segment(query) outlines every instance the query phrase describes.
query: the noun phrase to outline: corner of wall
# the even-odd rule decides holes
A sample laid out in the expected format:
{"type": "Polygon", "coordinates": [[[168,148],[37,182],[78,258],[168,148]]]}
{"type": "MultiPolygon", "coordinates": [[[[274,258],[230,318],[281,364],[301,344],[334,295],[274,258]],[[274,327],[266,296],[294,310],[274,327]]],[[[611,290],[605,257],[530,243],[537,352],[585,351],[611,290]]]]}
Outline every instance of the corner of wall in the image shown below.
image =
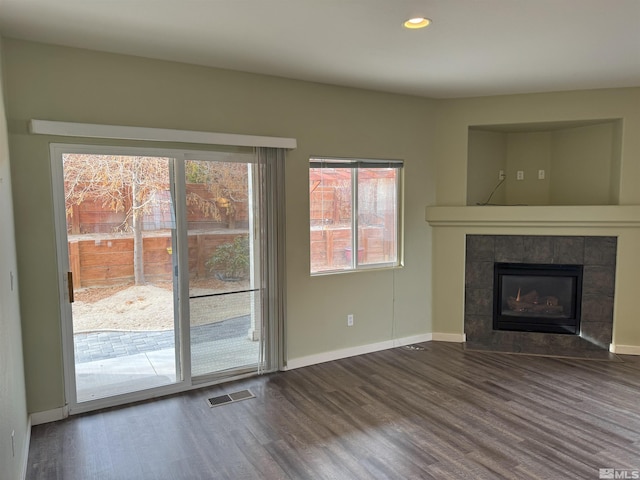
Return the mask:
{"type": "Polygon", "coordinates": [[[2,227],[0,231],[0,308],[0,364],[2,368],[0,379],[0,460],[3,478],[19,478],[23,477],[27,460],[30,429],[27,411],[26,393],[22,344],[22,331],[18,294],[18,282],[17,259],[15,244],[14,220],[8,142],[8,134],[4,103],[5,95],[2,80],[2,43],[0,38],[0,223],[2,227]]]}

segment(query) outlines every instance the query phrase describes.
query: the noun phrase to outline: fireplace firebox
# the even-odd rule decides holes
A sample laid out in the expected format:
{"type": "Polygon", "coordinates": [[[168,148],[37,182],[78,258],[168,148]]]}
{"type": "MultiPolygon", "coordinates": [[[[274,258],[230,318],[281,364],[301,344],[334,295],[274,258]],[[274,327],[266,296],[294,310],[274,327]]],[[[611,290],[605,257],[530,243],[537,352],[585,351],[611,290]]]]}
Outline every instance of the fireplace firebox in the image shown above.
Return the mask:
{"type": "Polygon", "coordinates": [[[494,295],[493,326],[494,330],[519,331],[549,333],[572,334],[576,335],[580,333],[580,319],[583,265],[532,264],[518,263],[494,263],[494,295]]]}

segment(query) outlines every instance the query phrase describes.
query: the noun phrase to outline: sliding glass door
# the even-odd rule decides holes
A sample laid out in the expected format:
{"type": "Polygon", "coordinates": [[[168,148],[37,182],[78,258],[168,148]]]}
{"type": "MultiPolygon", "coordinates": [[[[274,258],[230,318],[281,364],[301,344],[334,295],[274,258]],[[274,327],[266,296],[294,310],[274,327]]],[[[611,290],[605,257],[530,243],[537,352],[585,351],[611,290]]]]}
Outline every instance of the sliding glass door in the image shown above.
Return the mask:
{"type": "Polygon", "coordinates": [[[201,160],[187,159],[185,163],[187,228],[189,273],[189,299],[191,374],[196,377],[224,374],[233,371],[256,370],[260,361],[260,346],[262,319],[262,285],[260,271],[261,240],[259,227],[260,202],[253,184],[257,168],[252,156],[236,155],[218,155],[216,159],[201,160]]]}
{"type": "Polygon", "coordinates": [[[267,171],[252,151],[204,152],[68,145],[53,145],[52,150],[57,228],[67,397],[73,413],[183,390],[195,383],[206,383],[253,373],[276,366],[272,360],[265,362],[265,351],[273,353],[276,329],[265,321],[277,310],[267,300],[271,269],[265,249],[265,235],[272,235],[265,218],[266,206],[263,172],[267,171]]]}
{"type": "Polygon", "coordinates": [[[177,317],[175,308],[178,286],[173,274],[174,260],[171,253],[175,246],[174,204],[171,192],[170,168],[172,159],[160,157],[82,153],[62,153],[62,159],[66,240],[68,247],[68,290],[70,298],[75,390],[77,402],[84,402],[175,383],[179,375],[177,359],[177,317]]]}

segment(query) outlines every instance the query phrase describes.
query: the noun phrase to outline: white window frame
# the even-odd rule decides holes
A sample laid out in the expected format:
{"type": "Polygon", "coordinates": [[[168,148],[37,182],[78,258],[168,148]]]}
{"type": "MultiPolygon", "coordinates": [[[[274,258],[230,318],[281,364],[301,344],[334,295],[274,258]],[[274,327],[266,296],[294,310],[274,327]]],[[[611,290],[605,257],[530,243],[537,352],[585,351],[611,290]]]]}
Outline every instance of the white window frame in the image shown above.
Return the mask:
{"type": "MultiPolygon", "coordinates": [[[[358,158],[311,156],[309,160],[309,171],[313,168],[322,168],[319,164],[324,165],[328,168],[338,168],[353,169],[351,180],[351,200],[352,204],[351,227],[351,247],[352,251],[351,266],[347,268],[340,268],[317,271],[312,271],[311,252],[311,244],[309,249],[310,257],[309,270],[311,276],[318,276],[357,272],[386,269],[400,268],[404,266],[403,244],[404,234],[404,216],[403,212],[404,198],[403,194],[404,176],[404,162],[400,160],[389,160],[358,158]],[[396,178],[396,230],[395,235],[396,257],[395,261],[363,264],[358,264],[358,215],[358,173],[360,168],[394,168],[398,170],[396,178]]],[[[311,215],[309,221],[309,233],[311,233],[311,215]]]]}

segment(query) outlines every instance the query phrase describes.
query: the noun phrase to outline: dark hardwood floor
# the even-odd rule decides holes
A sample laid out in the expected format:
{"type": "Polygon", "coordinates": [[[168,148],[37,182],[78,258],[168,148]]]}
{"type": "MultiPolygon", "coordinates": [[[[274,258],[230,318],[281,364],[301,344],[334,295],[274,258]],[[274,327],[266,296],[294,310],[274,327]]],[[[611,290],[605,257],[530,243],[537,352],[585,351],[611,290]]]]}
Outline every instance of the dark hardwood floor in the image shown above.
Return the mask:
{"type": "Polygon", "coordinates": [[[27,478],[35,480],[144,479],[484,479],[599,479],[599,468],[640,469],[640,357],[621,356],[622,362],[566,359],[466,351],[458,344],[429,342],[421,352],[400,348],[260,377],[121,408],[80,416],[33,428],[27,478]],[[207,398],[248,388],[258,397],[210,409],[207,398]]]}

